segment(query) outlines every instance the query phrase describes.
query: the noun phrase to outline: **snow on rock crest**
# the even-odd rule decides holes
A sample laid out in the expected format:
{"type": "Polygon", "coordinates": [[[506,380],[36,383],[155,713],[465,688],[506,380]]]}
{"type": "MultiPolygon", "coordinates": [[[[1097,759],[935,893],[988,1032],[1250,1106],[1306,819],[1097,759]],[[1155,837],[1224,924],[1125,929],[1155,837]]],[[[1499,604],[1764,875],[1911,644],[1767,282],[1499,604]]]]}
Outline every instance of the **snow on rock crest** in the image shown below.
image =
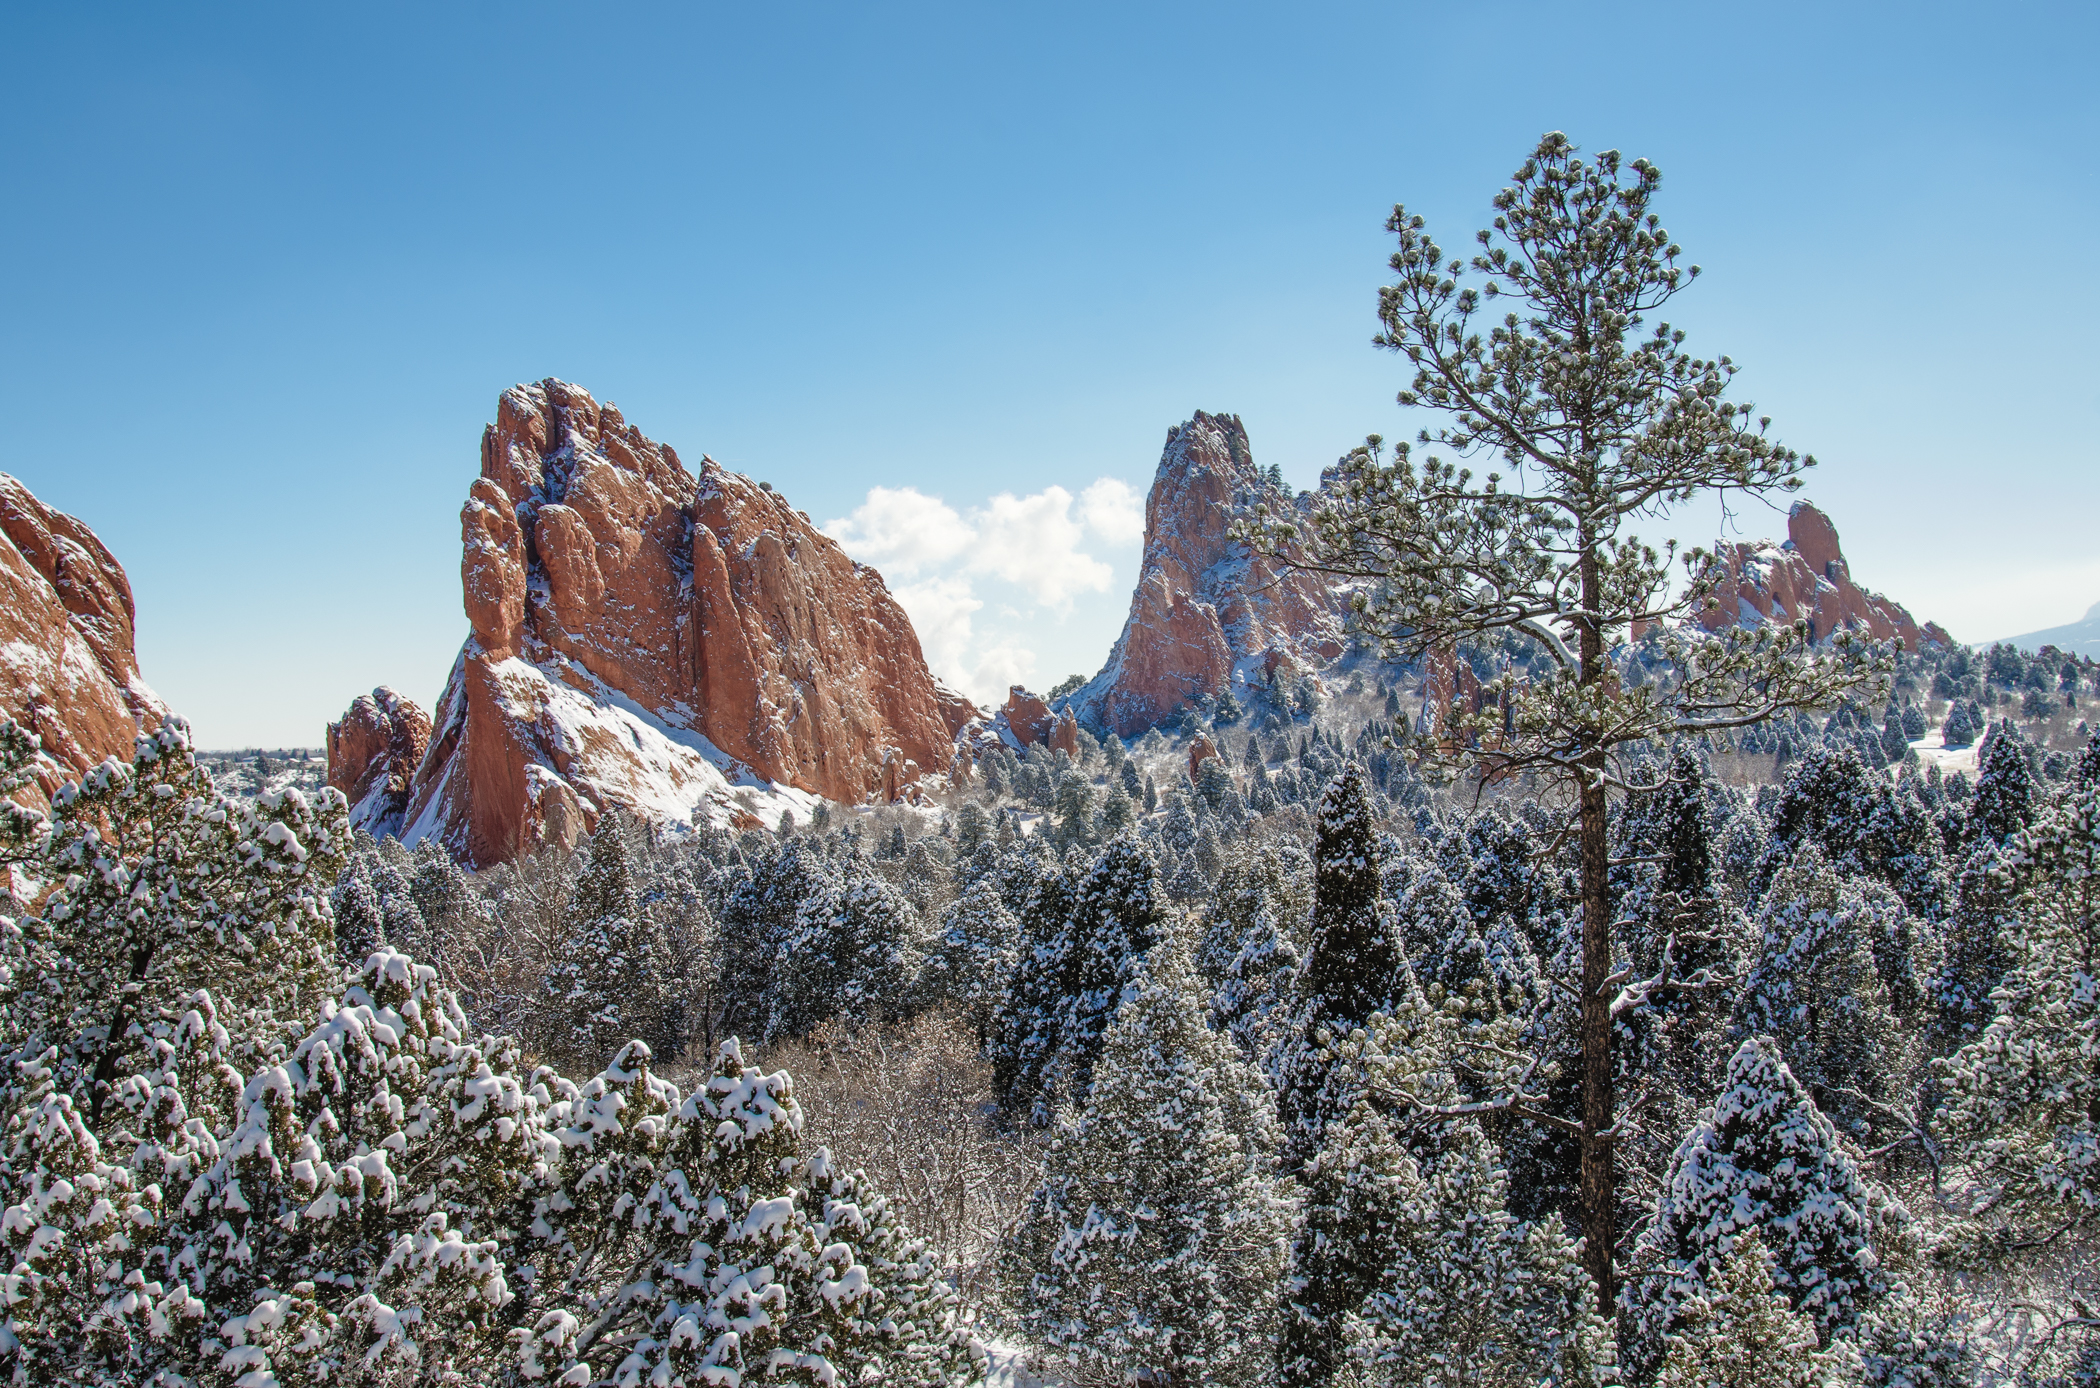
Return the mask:
{"type": "MultiPolygon", "coordinates": [[[[432,837],[477,867],[504,861],[551,840],[573,844],[615,805],[657,822],[770,822],[786,809],[803,821],[819,797],[849,803],[912,798],[950,773],[956,728],[976,711],[932,680],[911,624],[875,570],[858,564],[777,493],[704,457],[696,478],[669,446],[651,441],[580,387],[552,379],[504,391],[462,514],[462,589],[471,632],[453,668],[398,820],[404,843],[432,837]]],[[[348,755],[338,769],[331,737],[331,778],[361,779],[348,755]]],[[[360,822],[383,826],[385,800],[371,802],[360,822]]],[[[344,723],[362,725],[355,705],[344,723]]]]}
{"type": "Polygon", "coordinates": [[[139,675],[134,639],[136,614],[131,587],[122,566],[87,525],[42,503],[13,477],[0,472],[0,712],[39,737],[38,784],[46,797],[111,756],[129,763],[137,734],[159,727],[168,708],[139,675]]]}
{"type": "Polygon", "coordinates": [[[1237,416],[1198,413],[1170,431],[1148,500],[1141,572],[1125,627],[1101,672],[1071,699],[1083,719],[1126,737],[1142,733],[1190,704],[1252,680],[1265,682],[1281,670],[1312,669],[1342,654],[1344,602],[1321,577],[1255,554],[1226,535],[1235,508],[1266,502],[1274,509],[1290,509],[1294,499],[1270,483],[1253,462],[1246,431],[1237,416]]]}

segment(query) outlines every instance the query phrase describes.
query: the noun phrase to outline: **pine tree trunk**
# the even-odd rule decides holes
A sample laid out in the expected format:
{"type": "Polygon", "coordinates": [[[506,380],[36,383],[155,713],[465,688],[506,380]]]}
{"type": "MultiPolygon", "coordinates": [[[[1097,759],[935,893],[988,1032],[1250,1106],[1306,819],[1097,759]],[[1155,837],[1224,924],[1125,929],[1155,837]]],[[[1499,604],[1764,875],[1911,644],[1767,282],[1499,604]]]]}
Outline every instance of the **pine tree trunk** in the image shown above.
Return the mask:
{"type": "MultiPolygon", "coordinates": [[[[1580,889],[1583,932],[1580,1031],[1582,1055],[1582,1104],[1580,1152],[1580,1185],[1586,1265],[1596,1285],[1600,1316],[1613,1318],[1615,1215],[1612,1126],[1614,1121],[1611,996],[1606,989],[1612,963],[1607,795],[1603,780],[1607,764],[1605,747],[1595,737],[1584,752],[1579,811],[1580,845],[1580,889]]],[[[1605,679],[1602,626],[1592,614],[1580,621],[1580,683],[1586,687],[1605,679]]],[[[1601,595],[1593,536],[1583,527],[1579,565],[1587,615],[1598,612],[1601,595]]]]}

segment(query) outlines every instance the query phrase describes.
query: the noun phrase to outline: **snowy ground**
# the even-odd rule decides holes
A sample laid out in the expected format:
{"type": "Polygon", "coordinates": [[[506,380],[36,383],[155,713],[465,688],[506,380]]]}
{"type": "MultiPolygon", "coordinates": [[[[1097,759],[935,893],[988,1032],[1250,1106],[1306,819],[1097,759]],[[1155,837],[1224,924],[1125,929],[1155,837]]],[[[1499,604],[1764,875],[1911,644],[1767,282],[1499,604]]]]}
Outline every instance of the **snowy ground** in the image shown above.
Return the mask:
{"type": "Polygon", "coordinates": [[[985,1382],[988,1388],[1057,1388],[1064,1381],[1054,1377],[1047,1378],[1040,1376],[1029,1367],[1027,1350],[1007,1342],[993,1341],[986,1344],[992,1365],[985,1382]]]}
{"type": "Polygon", "coordinates": [[[1941,727],[1936,727],[1929,730],[1925,737],[1908,743],[1916,751],[1922,764],[1938,766],[1943,776],[1950,776],[1958,772],[1967,773],[1973,780],[1977,773],[1979,744],[1950,747],[1943,746],[1941,727]]]}

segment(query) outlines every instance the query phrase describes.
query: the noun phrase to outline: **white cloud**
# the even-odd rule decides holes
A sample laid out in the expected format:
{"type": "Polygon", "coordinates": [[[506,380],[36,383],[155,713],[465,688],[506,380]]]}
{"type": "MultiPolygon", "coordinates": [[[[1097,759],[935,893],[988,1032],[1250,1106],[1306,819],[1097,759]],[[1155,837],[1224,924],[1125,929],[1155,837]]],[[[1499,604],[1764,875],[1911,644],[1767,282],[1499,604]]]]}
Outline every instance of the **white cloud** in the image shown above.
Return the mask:
{"type": "Polygon", "coordinates": [[[1143,514],[1136,492],[1119,478],[1100,478],[1075,497],[1061,485],[1025,495],[1003,492],[961,513],[942,499],[908,488],[875,487],[851,514],[828,521],[821,527],[858,560],[875,566],[897,585],[892,592],[912,620],[933,671],[982,702],[1003,699],[1007,686],[1033,678],[1039,661],[1029,633],[1046,614],[1062,622],[1077,595],[1110,592],[1115,569],[1087,547],[1122,548],[1142,538],[1143,514]],[[1010,585],[1020,605],[1001,604],[991,631],[977,632],[974,617],[986,605],[975,589],[980,578],[1010,585]]]}
{"type": "Polygon", "coordinates": [[[924,495],[913,488],[896,489],[875,486],[850,516],[831,520],[821,527],[859,560],[882,569],[896,577],[907,578],[923,569],[945,563],[969,548],[975,538],[972,526],[942,500],[924,495]]]}
{"type": "Polygon", "coordinates": [[[1080,512],[1083,524],[1108,544],[1134,543],[1143,537],[1145,521],[1143,505],[1134,489],[1120,479],[1104,477],[1091,484],[1080,494],[1080,512]]]}

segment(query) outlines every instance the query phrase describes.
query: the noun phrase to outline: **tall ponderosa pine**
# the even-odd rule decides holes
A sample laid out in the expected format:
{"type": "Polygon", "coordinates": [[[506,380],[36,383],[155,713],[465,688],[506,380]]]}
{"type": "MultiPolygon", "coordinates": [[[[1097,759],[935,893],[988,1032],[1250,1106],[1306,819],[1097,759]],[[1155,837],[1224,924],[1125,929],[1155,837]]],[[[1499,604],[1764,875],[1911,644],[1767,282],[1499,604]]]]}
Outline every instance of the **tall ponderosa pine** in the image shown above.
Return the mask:
{"type": "Polygon", "coordinates": [[[1383,1009],[1405,987],[1406,963],[1381,900],[1380,844],[1361,768],[1349,762],[1328,785],[1320,801],[1313,860],[1314,886],[1307,956],[1302,968],[1295,1054],[1282,1062],[1279,1102],[1289,1166],[1301,1167],[1320,1147],[1326,1125],[1349,1109],[1353,1097],[1338,1087],[1331,1066],[1320,1058],[1320,1034],[1343,1035],[1383,1009]]]}
{"type": "Polygon", "coordinates": [[[1394,282],[1380,291],[1381,345],[1406,356],[1416,372],[1399,403],[1444,417],[1421,441],[1498,467],[1483,479],[1431,455],[1418,468],[1403,444],[1388,465],[1378,439],[1344,459],[1309,515],[1253,516],[1243,533],[1281,556],[1304,544],[1304,566],[1362,583],[1354,600],[1360,621],[1394,649],[1417,655],[1513,631],[1533,638],[1548,672],[1508,682],[1484,716],[1446,718],[1438,736],[1461,761],[1483,773],[1553,775],[1574,799],[1580,846],[1582,1052],[1582,1188],[1587,1254],[1602,1305],[1613,1301],[1614,1181],[1613,1005],[1630,994],[1615,982],[1608,804],[1616,746],[1758,722],[1787,707],[1827,705],[1866,676],[1845,634],[1817,652],[1805,627],[1734,629],[1706,638],[1670,625],[1704,603],[1721,570],[1695,551],[1686,558],[1700,582],[1673,596],[1669,561],[1630,533],[1639,520],[1716,487],[1756,494],[1794,487],[1811,461],[1770,441],[1751,407],[1723,399],[1736,366],[1686,353],[1683,332],[1647,319],[1689,282],[1676,246],[1650,208],[1661,176],[1645,159],[1626,164],[1615,150],[1586,161],[1560,133],[1548,134],[1494,202],[1498,215],[1469,266],[1432,241],[1421,218],[1396,207],[1387,227],[1398,236],[1394,282]],[[1667,626],[1658,653],[1670,678],[1622,683],[1610,653],[1636,623],[1667,626]],[[1497,322],[1486,312],[1506,294],[1515,300],[1497,322]],[[1485,292],[1464,283],[1470,272],[1486,278],[1485,292]]]}

